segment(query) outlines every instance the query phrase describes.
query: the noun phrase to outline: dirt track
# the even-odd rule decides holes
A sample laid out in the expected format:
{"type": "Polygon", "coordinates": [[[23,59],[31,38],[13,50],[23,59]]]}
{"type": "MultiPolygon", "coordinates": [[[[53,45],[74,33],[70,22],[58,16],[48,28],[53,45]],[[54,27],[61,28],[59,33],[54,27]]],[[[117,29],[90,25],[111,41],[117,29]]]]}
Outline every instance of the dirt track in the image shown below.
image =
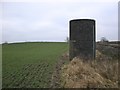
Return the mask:
{"type": "Polygon", "coordinates": [[[69,58],[68,53],[63,54],[60,58],[60,61],[59,59],[57,63],[56,64],[56,65],[54,69],[54,72],[52,76],[50,88],[61,88],[61,84],[60,86],[61,81],[60,76],[61,72],[61,68],[65,63],[66,62],[70,61],[69,60],[69,58]]]}

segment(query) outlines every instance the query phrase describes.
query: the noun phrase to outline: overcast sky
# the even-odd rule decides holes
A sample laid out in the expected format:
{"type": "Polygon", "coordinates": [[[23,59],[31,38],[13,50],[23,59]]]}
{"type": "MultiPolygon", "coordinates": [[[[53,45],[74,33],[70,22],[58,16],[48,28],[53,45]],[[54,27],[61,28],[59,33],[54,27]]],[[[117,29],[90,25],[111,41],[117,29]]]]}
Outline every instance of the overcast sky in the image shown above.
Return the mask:
{"type": "Polygon", "coordinates": [[[27,0],[23,2],[20,2],[17,0],[18,2],[16,2],[13,0],[10,2],[4,0],[4,1],[0,3],[0,8],[2,8],[0,19],[2,26],[1,30],[2,28],[2,42],[8,41],[7,42],[36,41],[65,41],[66,37],[69,36],[69,21],[73,19],[92,19],[96,20],[96,40],[100,40],[100,38],[104,36],[105,37],[109,40],[118,40],[118,1],[116,0],[110,0],[110,2],[103,2],[106,0],[99,2],[90,2],[89,0],[85,0],[85,2],[81,1],[71,0],[70,1],[69,3],[68,0],[65,0],[61,2],[56,2],[53,0],[50,3],[50,0],[43,2],[41,1],[37,2],[33,0],[29,0],[32,2],[28,2],[27,0]]]}

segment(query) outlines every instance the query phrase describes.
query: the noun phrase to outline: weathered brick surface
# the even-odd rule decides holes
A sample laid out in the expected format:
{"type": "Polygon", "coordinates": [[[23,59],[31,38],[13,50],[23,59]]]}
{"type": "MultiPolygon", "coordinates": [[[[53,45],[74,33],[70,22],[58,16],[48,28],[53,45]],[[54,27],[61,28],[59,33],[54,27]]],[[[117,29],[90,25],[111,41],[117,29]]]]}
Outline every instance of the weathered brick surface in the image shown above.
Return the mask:
{"type": "Polygon", "coordinates": [[[95,57],[95,37],[96,39],[95,34],[95,20],[87,19],[78,19],[76,20],[71,20],[70,23],[70,60],[75,57],[78,56],[82,55],[84,57],[88,57],[92,59],[96,58],[95,57]]]}

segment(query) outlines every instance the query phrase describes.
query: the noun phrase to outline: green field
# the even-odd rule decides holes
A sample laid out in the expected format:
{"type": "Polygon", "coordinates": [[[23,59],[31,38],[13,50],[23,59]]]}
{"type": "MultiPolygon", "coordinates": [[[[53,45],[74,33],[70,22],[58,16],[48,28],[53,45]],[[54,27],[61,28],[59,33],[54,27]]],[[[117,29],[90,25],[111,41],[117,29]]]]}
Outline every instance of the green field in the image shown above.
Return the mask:
{"type": "Polygon", "coordinates": [[[68,51],[68,44],[64,42],[31,42],[27,43],[27,42],[25,43],[21,43],[7,44],[3,44],[2,47],[2,76],[2,87],[5,88],[22,88],[20,87],[29,88],[42,88],[49,87],[51,82],[52,73],[56,63],[57,63],[62,54],[68,51]]]}

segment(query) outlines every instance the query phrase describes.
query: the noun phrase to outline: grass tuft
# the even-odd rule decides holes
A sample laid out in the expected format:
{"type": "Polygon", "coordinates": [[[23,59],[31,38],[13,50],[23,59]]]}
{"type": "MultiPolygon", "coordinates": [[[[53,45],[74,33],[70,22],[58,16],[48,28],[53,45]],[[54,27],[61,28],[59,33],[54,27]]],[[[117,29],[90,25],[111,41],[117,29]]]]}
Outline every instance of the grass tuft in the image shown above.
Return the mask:
{"type": "Polygon", "coordinates": [[[76,57],[68,64],[63,66],[62,69],[62,83],[63,87],[68,88],[117,88],[118,86],[118,61],[116,60],[112,60],[112,58],[104,55],[100,52],[97,49],[96,54],[96,60],[89,60],[85,61],[84,59],[76,57]]]}

